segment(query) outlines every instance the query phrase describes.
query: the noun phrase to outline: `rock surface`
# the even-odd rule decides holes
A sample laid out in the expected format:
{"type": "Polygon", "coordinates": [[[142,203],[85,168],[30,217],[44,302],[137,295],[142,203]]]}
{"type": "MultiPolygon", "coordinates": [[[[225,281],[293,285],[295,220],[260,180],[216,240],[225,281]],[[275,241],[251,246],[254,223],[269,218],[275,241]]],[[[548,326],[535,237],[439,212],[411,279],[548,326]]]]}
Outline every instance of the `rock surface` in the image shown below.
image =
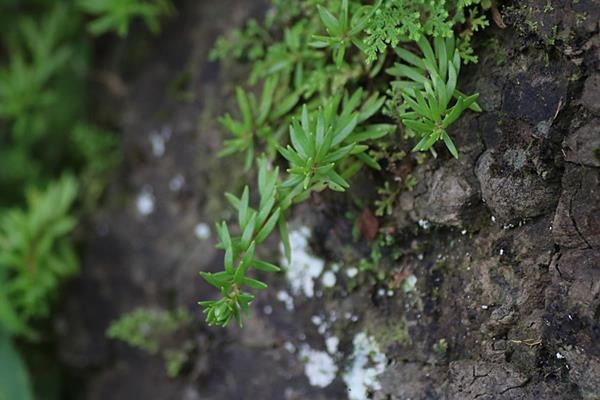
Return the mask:
{"type": "MultiPolygon", "coordinates": [[[[480,62],[466,66],[459,85],[466,92],[480,92],[484,113],[466,113],[450,131],[462,156],[455,161],[439,148],[438,155],[410,168],[417,182],[412,190],[402,190],[396,197],[392,216],[378,219],[384,238],[376,253],[372,242],[352,236],[353,218],[370,206],[383,175],[364,173],[351,194],[321,194],[294,210],[292,228],[311,233],[306,251],[324,260],[322,275],[314,280],[313,296],[293,295],[284,273],[268,276],[269,289],[258,295],[244,330],[206,327],[196,302],[216,294],[197,277],[200,270],[215,271],[222,267],[222,255],[214,249],[213,222],[231,215],[221,193],[240,189],[245,178],[231,159],[216,158],[223,137],[215,117],[234,108],[234,87],[245,80],[247,68],[210,62],[207,54],[217,36],[266,11],[260,1],[226,0],[219,2],[181,1],[178,21],[166,27],[161,38],[118,53],[134,55],[146,48],[143,60],[120,60],[130,95],[116,103],[107,101],[122,118],[124,162],[118,181],[109,189],[106,207],[91,220],[81,275],[72,283],[53,326],[57,351],[70,378],[65,387],[73,399],[340,400],[349,398],[343,377],[356,360],[353,338],[361,332],[377,342],[386,359],[386,369],[369,389],[375,400],[556,399],[600,399],[600,172],[596,150],[598,139],[597,69],[600,65],[596,0],[566,1],[525,0],[502,10],[508,29],[490,27],[476,40],[480,62]],[[195,347],[179,378],[167,378],[162,360],[105,338],[110,321],[138,306],[186,307],[195,318],[182,334],[195,347]],[[324,373],[326,380],[306,376],[306,357],[314,353],[338,370],[321,371],[313,364],[310,373],[324,373]],[[168,93],[174,79],[182,74],[189,75],[185,99],[168,93]],[[323,285],[324,275],[335,277],[335,286],[323,285]],[[146,205],[140,209],[138,200],[143,193],[146,205]],[[310,385],[310,381],[329,383],[324,387],[310,385]]],[[[264,255],[277,261],[279,243],[272,238],[264,255]]]]}

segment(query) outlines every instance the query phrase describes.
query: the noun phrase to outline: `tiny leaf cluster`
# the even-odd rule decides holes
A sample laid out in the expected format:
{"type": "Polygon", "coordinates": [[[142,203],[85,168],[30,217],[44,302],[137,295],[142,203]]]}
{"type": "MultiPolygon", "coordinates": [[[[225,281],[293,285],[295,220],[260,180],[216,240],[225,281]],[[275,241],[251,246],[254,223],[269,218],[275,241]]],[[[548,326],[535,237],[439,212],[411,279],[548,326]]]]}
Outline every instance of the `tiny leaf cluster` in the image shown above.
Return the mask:
{"type": "Polygon", "coordinates": [[[219,239],[217,247],[224,250],[224,271],[214,273],[200,272],[206,282],[220,290],[221,296],[218,300],[201,301],[207,321],[210,325],[226,326],[233,318],[241,327],[243,314],[249,315],[249,305],[255,298],[247,289],[265,290],[267,284],[248,275],[248,271],[278,272],[280,267],[258,258],[256,248],[278,227],[288,259],[291,258],[287,232],[286,212],[292,205],[309,197],[310,193],[328,188],[338,191],[343,191],[350,186],[346,178],[355,172],[357,165],[375,163],[365,152],[368,147],[362,143],[387,135],[390,129],[389,125],[363,123],[382,106],[384,100],[373,96],[358,108],[363,92],[359,90],[352,95],[338,96],[312,112],[304,105],[299,119],[293,118],[289,130],[290,144],[278,150],[287,163],[286,175],[280,174],[278,167],[273,167],[266,157],[261,157],[258,162],[258,182],[259,202],[256,208],[250,205],[250,190],[246,185],[240,198],[230,194],[225,195],[229,202],[237,211],[237,229],[240,233],[234,236],[225,220],[216,226],[219,239]]]}
{"type": "MultiPolygon", "coordinates": [[[[224,250],[224,270],[219,272],[201,272],[202,277],[221,292],[218,299],[201,301],[208,324],[225,326],[234,319],[240,325],[254,298],[253,291],[267,288],[265,282],[249,275],[253,269],[258,273],[279,271],[278,266],[259,259],[256,249],[277,227],[288,259],[290,254],[285,217],[293,204],[306,200],[312,192],[325,190],[344,191],[348,189],[351,177],[364,166],[379,170],[377,144],[400,129],[401,140],[419,139],[413,151],[432,150],[437,141],[443,141],[451,154],[457,158],[458,151],[447,130],[466,110],[480,111],[475,95],[467,96],[457,89],[461,62],[476,61],[471,46],[472,33],[481,27],[486,20],[479,13],[492,5],[488,0],[460,0],[456,2],[441,0],[378,0],[374,2],[355,0],[274,0],[263,24],[251,19],[243,30],[234,30],[231,40],[219,38],[210,58],[226,62],[232,58],[252,63],[247,89],[238,87],[235,93],[239,111],[237,116],[227,114],[219,120],[229,134],[220,153],[222,156],[243,155],[245,171],[250,169],[254,159],[258,159],[258,205],[251,206],[250,188],[246,186],[240,198],[227,193],[227,198],[237,212],[237,222],[232,225],[224,221],[217,225],[219,240],[218,247],[224,250]],[[389,124],[391,115],[400,125],[389,124]],[[383,68],[395,62],[393,68],[383,68]]],[[[380,204],[382,212],[389,212],[391,206],[380,204]]]]}
{"type": "Polygon", "coordinates": [[[401,48],[394,50],[402,61],[386,71],[399,79],[392,82],[392,86],[400,92],[404,101],[400,116],[403,124],[409,129],[417,133],[421,140],[414,146],[413,151],[420,151],[429,150],[437,141],[442,140],[452,155],[458,159],[458,151],[446,130],[466,109],[470,108],[474,111],[482,111],[476,102],[478,94],[467,96],[458,90],[456,86],[461,64],[461,59],[455,47],[455,42],[453,38],[446,38],[436,37],[433,41],[433,48],[425,38],[421,38],[417,43],[423,55],[419,57],[408,50],[401,48]]]}

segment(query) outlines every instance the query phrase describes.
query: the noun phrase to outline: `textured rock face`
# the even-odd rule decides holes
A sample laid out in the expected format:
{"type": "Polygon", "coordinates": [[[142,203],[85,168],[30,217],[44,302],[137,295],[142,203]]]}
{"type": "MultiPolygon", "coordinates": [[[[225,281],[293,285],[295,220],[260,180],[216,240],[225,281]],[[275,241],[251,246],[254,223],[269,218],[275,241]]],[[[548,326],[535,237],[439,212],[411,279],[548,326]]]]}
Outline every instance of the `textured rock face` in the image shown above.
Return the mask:
{"type": "Polygon", "coordinates": [[[600,248],[600,170],[596,168],[577,167],[569,164],[563,177],[563,189],[554,218],[553,229],[553,236],[557,244],[569,248],[600,248]]]}
{"type": "Polygon", "coordinates": [[[465,175],[465,171],[460,169],[457,163],[450,163],[447,167],[443,167],[435,171],[431,179],[430,187],[426,196],[426,200],[423,204],[421,215],[424,218],[436,224],[452,226],[461,226],[463,221],[462,215],[471,206],[478,201],[478,191],[465,175]]]}
{"type": "Polygon", "coordinates": [[[524,390],[522,387],[528,382],[528,377],[516,370],[510,364],[499,364],[482,362],[462,361],[458,361],[450,364],[450,375],[453,383],[450,390],[450,398],[457,399],[461,398],[466,400],[483,399],[489,400],[501,398],[502,396],[513,399],[524,398],[524,390]]]}
{"type": "MultiPolygon", "coordinates": [[[[203,325],[196,301],[213,295],[197,276],[200,269],[219,270],[223,257],[214,248],[214,235],[194,233],[197,227],[226,215],[221,195],[242,185],[230,160],[215,158],[222,139],[215,116],[233,108],[231,88],[247,76],[205,59],[216,35],[241,24],[260,9],[260,1],[232,0],[205,2],[187,0],[180,14],[185,17],[162,39],[146,46],[152,49],[151,59],[131,81],[123,127],[127,167],[110,192],[112,204],[92,222],[98,233],[90,237],[82,273],[66,298],[56,323],[57,353],[82,386],[71,398],[99,399],[272,400],[343,400],[349,398],[343,377],[353,355],[353,336],[363,331],[376,338],[388,361],[372,396],[374,400],[512,400],[590,400],[600,398],[600,194],[600,170],[593,149],[598,140],[597,75],[586,75],[600,67],[600,38],[597,25],[598,1],[551,1],[554,11],[545,11],[547,0],[514,1],[515,23],[503,31],[492,27],[483,36],[479,64],[466,66],[459,84],[465,92],[480,92],[483,113],[466,112],[450,131],[461,153],[457,161],[441,151],[413,169],[418,186],[400,193],[392,217],[378,219],[394,244],[381,247],[378,262],[372,262],[372,241],[353,238],[351,212],[361,215],[352,202],[358,198],[368,206],[382,175],[364,174],[363,196],[323,194],[293,211],[295,220],[311,228],[312,235],[305,243],[323,274],[310,280],[312,297],[295,295],[284,274],[268,276],[269,289],[258,293],[245,328],[213,329],[203,325]],[[187,333],[197,345],[190,364],[177,380],[166,378],[162,361],[105,338],[107,323],[137,305],[187,306],[196,319],[187,333]],[[336,365],[337,376],[330,367],[326,387],[313,386],[305,368],[321,366],[306,362],[307,355],[327,352],[336,365]],[[189,68],[198,101],[181,103],[166,95],[171,79],[189,68]],[[147,134],[168,125],[174,133],[158,157],[147,134]],[[140,192],[152,192],[154,208],[144,216],[135,208],[135,198],[140,192]],[[531,10],[545,25],[520,35],[531,10]],[[545,47],[555,24],[566,39],[559,46],[545,47]],[[577,13],[585,13],[589,18],[577,26],[577,13]],[[325,275],[335,277],[335,285],[326,285],[325,275]],[[332,339],[340,342],[333,352],[329,348],[332,339]]],[[[270,242],[272,260],[278,260],[278,240],[270,242]]]]}
{"type": "Polygon", "coordinates": [[[586,79],[581,100],[581,104],[594,114],[600,115],[600,73],[595,73],[586,79]]]}
{"type": "MultiPolygon", "coordinates": [[[[593,119],[582,127],[567,136],[564,141],[562,146],[565,153],[565,160],[576,164],[594,167],[600,167],[600,119],[593,119]]],[[[598,89],[600,94],[600,86],[598,89]]]]}
{"type": "Polygon", "coordinates": [[[481,187],[482,198],[494,216],[503,222],[512,222],[545,214],[553,210],[558,200],[559,188],[556,184],[545,181],[543,177],[525,168],[528,163],[528,155],[524,150],[518,148],[506,150],[503,154],[492,150],[487,150],[478,161],[475,171],[481,187]]]}
{"type": "Polygon", "coordinates": [[[581,398],[588,400],[597,399],[600,392],[600,346],[598,342],[598,311],[600,307],[600,252],[597,248],[581,250],[566,250],[554,260],[551,266],[552,278],[552,283],[546,290],[546,317],[552,327],[556,328],[547,335],[549,342],[558,344],[556,357],[565,360],[569,366],[569,377],[572,382],[577,382],[581,398]]]}

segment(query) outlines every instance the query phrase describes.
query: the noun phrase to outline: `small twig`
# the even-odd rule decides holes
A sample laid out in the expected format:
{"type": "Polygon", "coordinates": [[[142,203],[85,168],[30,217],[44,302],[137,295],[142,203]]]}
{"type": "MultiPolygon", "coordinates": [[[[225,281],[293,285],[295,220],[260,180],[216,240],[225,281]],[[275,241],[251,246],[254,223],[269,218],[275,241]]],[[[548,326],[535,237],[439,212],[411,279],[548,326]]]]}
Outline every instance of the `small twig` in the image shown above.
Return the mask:
{"type": "Polygon", "coordinates": [[[493,19],[495,23],[499,28],[504,29],[508,26],[504,23],[503,18],[496,5],[493,5],[491,8],[492,19],[493,19]]]}
{"type": "Polygon", "coordinates": [[[509,340],[512,342],[516,344],[524,344],[530,347],[532,347],[543,344],[542,343],[542,339],[541,337],[537,339],[533,339],[515,340],[509,340]]]}

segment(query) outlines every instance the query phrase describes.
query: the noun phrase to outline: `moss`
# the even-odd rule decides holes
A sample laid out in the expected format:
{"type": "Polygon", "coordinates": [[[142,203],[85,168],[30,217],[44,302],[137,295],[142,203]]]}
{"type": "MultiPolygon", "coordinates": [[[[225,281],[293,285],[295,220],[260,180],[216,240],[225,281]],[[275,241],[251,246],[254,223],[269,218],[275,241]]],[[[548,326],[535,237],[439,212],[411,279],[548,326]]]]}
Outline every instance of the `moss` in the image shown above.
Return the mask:
{"type": "Polygon", "coordinates": [[[403,318],[402,320],[396,322],[380,323],[373,323],[366,327],[368,333],[375,338],[382,348],[386,348],[394,344],[409,345],[413,342],[408,331],[408,329],[410,324],[403,318]]]}

